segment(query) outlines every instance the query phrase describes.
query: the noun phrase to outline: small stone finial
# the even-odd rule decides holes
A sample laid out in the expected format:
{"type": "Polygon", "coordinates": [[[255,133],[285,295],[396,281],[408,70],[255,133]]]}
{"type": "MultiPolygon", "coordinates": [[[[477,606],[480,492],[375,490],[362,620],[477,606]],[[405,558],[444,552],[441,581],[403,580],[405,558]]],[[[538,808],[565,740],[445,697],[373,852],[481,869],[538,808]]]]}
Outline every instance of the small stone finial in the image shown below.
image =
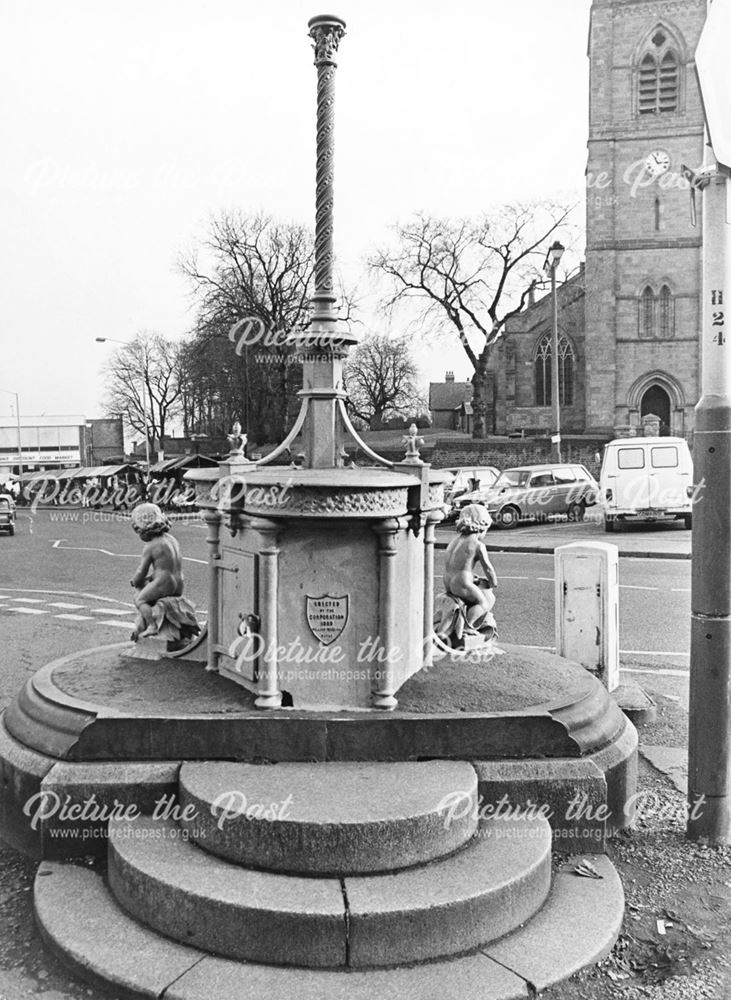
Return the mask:
{"type": "Polygon", "coordinates": [[[336,16],[320,15],[308,20],[309,35],[313,41],[312,45],[315,53],[315,65],[336,65],[335,58],[338,48],[339,42],[345,33],[345,22],[336,16]]]}
{"type": "Polygon", "coordinates": [[[408,464],[423,464],[420,458],[420,447],[424,445],[424,439],[418,436],[418,430],[416,424],[412,423],[409,428],[408,434],[404,435],[402,441],[406,446],[406,452],[404,462],[408,464]]]}
{"type": "Polygon", "coordinates": [[[242,433],[242,426],[237,420],[233,425],[231,434],[227,435],[227,439],[229,443],[230,447],[228,458],[240,458],[244,457],[244,449],[247,442],[247,435],[242,433]]]}

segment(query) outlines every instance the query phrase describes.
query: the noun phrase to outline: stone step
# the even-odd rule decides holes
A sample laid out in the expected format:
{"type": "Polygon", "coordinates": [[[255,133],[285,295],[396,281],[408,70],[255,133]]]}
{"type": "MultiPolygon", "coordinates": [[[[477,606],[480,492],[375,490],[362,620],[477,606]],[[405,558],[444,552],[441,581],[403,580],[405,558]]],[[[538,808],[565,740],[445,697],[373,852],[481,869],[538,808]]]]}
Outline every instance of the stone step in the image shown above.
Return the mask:
{"type": "Polygon", "coordinates": [[[420,763],[341,762],[258,765],[227,762],[186,763],[181,769],[179,779],[181,823],[191,840],[210,853],[247,866],[292,873],[340,876],[391,871],[422,864],[456,851],[469,841],[477,829],[477,775],[470,763],[459,761],[431,761],[420,763]]]}
{"type": "Polygon", "coordinates": [[[492,819],[481,824],[475,837],[462,850],[427,865],[390,874],[336,878],[295,876],[250,869],[214,857],[186,840],[180,827],[141,816],[132,822],[110,822],[109,884],[120,905],[139,921],[176,940],[223,956],[247,961],[323,968],[383,966],[425,961],[465,952],[502,937],[533,916],[544,902],[550,888],[551,832],[546,819],[492,819]]]}
{"type": "Polygon", "coordinates": [[[274,1000],[297,996],[298,1000],[412,1000],[525,1000],[607,955],[616,939],[622,921],[623,895],[617,873],[606,857],[592,856],[591,861],[603,877],[599,882],[571,874],[578,857],[556,875],[550,896],[541,911],[522,928],[486,948],[463,957],[413,966],[372,970],[342,971],[294,968],[238,962],[210,955],[193,947],[176,943],[137,923],[118,906],[99,873],[88,868],[61,862],[42,862],[36,879],[34,901],[37,922],[44,941],[73,972],[88,982],[119,995],[138,997],[165,997],[170,1000],[241,1000],[245,997],[274,1000]]]}

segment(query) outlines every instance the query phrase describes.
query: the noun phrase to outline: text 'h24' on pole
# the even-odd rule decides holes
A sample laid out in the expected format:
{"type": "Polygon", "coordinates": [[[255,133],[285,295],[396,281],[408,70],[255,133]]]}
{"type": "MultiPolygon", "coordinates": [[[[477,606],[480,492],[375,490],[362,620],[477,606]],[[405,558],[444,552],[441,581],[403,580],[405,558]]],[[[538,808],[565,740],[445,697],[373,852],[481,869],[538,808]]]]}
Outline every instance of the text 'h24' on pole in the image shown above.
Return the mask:
{"type": "Polygon", "coordinates": [[[702,373],[701,396],[695,412],[694,449],[694,483],[704,485],[693,507],[693,534],[688,795],[689,803],[688,838],[717,845],[731,843],[731,342],[731,225],[729,221],[729,170],[731,155],[731,0],[713,0],[696,53],[696,65],[712,147],[706,147],[706,164],[695,173],[691,171],[693,188],[703,191],[703,274],[701,312],[702,373]]]}

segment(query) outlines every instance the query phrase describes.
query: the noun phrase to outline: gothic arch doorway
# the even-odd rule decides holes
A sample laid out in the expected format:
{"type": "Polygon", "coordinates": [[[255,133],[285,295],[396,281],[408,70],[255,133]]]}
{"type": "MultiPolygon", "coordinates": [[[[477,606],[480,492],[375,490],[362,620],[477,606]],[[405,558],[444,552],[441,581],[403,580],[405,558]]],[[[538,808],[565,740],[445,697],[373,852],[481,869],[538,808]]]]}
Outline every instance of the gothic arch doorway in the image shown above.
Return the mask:
{"type": "Polygon", "coordinates": [[[652,414],[660,418],[660,435],[667,435],[671,433],[671,402],[667,391],[661,385],[653,384],[642,395],[640,407],[640,419],[652,414]]]}

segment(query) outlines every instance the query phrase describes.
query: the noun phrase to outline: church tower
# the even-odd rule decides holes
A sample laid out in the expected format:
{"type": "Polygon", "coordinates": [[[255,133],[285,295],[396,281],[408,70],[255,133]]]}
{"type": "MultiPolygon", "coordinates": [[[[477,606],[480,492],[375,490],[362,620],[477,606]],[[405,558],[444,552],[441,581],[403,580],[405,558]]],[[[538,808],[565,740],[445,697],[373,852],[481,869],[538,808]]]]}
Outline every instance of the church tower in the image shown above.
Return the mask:
{"type": "Polygon", "coordinates": [[[593,0],[589,36],[590,86],[587,180],[586,321],[586,431],[600,433],[625,433],[651,412],[662,419],[662,432],[683,435],[692,430],[693,409],[699,397],[699,320],[701,271],[701,228],[691,226],[689,189],[681,174],[681,165],[700,166],[703,158],[703,117],[692,57],[706,16],[706,0],[593,0]]]}

